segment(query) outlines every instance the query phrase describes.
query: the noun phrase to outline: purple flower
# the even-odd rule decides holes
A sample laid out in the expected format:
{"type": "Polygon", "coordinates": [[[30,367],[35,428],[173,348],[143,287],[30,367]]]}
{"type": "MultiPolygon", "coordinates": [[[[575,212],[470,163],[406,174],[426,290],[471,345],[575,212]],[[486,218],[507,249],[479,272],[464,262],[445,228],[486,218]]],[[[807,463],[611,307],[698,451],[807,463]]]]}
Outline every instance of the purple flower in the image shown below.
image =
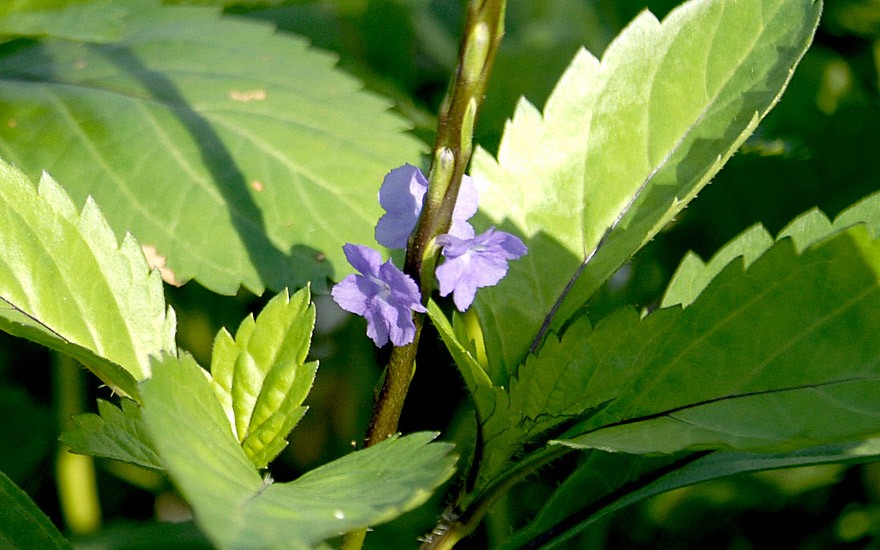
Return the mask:
{"type": "MultiPolygon", "coordinates": [[[[389,248],[405,248],[409,237],[416,225],[423,206],[424,198],[428,188],[428,181],[419,169],[409,163],[393,170],[386,175],[379,192],[379,202],[386,212],[380,219],[375,230],[375,237],[377,242],[389,248]]],[[[477,191],[470,177],[464,174],[453,214],[449,234],[465,239],[473,238],[474,228],[467,222],[477,211],[477,191]]]]}
{"type": "Polygon", "coordinates": [[[367,334],[380,348],[390,340],[396,346],[406,345],[413,341],[415,334],[415,326],[411,316],[411,311],[426,312],[424,306],[420,303],[421,297],[416,283],[388,260],[382,265],[380,253],[366,246],[346,244],[343,249],[347,259],[362,275],[350,274],[333,287],[331,294],[339,306],[348,311],[365,317],[367,321],[367,334]]]}
{"type": "Polygon", "coordinates": [[[465,311],[474,300],[476,289],[497,284],[508,272],[508,260],[516,259],[528,252],[525,245],[518,237],[502,231],[497,231],[492,227],[482,234],[470,239],[461,239],[450,234],[439,235],[436,239],[437,244],[443,247],[444,263],[436,269],[436,275],[440,285],[440,296],[447,296],[453,292],[453,300],[459,311],[465,311]]]}

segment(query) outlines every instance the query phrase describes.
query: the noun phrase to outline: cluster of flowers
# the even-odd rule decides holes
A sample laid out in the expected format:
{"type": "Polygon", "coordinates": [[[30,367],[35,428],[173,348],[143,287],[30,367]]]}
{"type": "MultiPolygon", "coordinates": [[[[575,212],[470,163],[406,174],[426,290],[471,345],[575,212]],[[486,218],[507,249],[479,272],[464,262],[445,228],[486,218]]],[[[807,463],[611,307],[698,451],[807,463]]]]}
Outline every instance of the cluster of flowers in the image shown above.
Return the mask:
{"type": "MultiPolygon", "coordinates": [[[[331,295],[343,309],[367,318],[367,335],[380,347],[390,341],[398,347],[413,342],[416,333],[411,311],[425,312],[418,287],[412,278],[388,261],[382,263],[380,253],[366,246],[348,243],[343,248],[347,259],[360,274],[349,275],[333,287],[331,295]]],[[[477,288],[495,285],[507,274],[508,261],[525,255],[527,249],[523,242],[511,234],[491,228],[478,236],[468,221],[477,211],[477,191],[470,177],[464,175],[454,209],[449,233],[437,236],[436,242],[442,249],[443,262],[435,271],[441,296],[453,295],[453,301],[460,312],[466,310],[473,302],[477,288]]],[[[386,175],[379,193],[379,202],[386,212],[378,221],[375,231],[376,242],[389,248],[404,248],[419,219],[428,187],[428,180],[418,168],[406,163],[386,175]]]]}

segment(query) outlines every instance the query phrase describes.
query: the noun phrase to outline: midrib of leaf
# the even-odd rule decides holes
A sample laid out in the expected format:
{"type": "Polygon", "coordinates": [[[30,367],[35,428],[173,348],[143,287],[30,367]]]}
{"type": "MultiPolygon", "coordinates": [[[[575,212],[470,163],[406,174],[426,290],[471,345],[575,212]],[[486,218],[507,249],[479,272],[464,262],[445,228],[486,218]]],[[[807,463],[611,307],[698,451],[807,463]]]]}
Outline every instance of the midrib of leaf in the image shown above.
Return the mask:
{"type": "MultiPolygon", "coordinates": [[[[665,417],[687,424],[694,425],[685,420],[674,416],[675,414],[708,405],[725,402],[762,396],[807,390],[815,390],[864,381],[880,381],[880,376],[863,377],[857,377],[841,378],[824,382],[773,388],[765,390],[737,393],[703,400],[669,408],[661,411],[625,419],[595,427],[578,434],[585,435],[607,429],[635,424],[665,417]]],[[[846,407],[847,409],[880,417],[880,414],[865,410],[846,407]]],[[[740,433],[727,430],[727,433],[740,433]]],[[[749,433],[748,435],[755,436],[756,434],[749,433]]]]}

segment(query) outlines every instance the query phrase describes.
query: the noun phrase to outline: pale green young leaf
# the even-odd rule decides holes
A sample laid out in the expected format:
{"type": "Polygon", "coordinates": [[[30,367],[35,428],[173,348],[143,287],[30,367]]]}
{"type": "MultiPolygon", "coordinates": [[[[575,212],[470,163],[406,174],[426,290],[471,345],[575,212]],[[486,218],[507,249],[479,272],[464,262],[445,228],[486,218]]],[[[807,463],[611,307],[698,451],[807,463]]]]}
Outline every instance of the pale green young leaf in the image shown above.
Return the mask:
{"type": "Polygon", "coordinates": [[[541,541],[542,548],[553,548],[559,546],[584,529],[599,520],[632,504],[667,491],[714,479],[747,472],[835,463],[849,464],[874,461],[880,458],[880,439],[871,439],[857,443],[844,443],[814,447],[792,452],[776,454],[717,452],[668,457],[649,457],[616,453],[591,452],[577,469],[553,494],[535,518],[522,530],[499,547],[504,550],[527,547],[533,541],[541,541]]]}
{"type": "Polygon", "coordinates": [[[20,171],[0,161],[0,329],[30,339],[77,358],[115,391],[136,398],[135,382],[149,376],[149,357],[164,351],[175,352],[175,318],[172,310],[166,306],[159,273],[150,271],[140,247],[131,235],[126,235],[120,245],[94,202],[88,199],[80,213],[61,187],[45,173],[36,187],[20,171]]]}
{"type": "Polygon", "coordinates": [[[673,11],[661,24],[647,11],[634,20],[606,50],[601,62],[582,50],[555,88],[542,114],[523,100],[505,131],[496,161],[482,150],[475,153],[472,172],[479,189],[483,223],[498,225],[525,238],[530,253],[511,264],[510,273],[498,286],[478,292],[476,304],[485,333],[490,378],[500,386],[538,344],[547,329],[559,329],[610,275],[681,210],[716,173],[779,98],[797,64],[810,43],[819,18],[822,2],[798,0],[691,0],[673,11]]]}
{"type": "Polygon", "coordinates": [[[151,443],[142,419],[140,405],[123,397],[120,408],[104,400],[98,400],[98,415],[92,413],[77,415],[72,418],[73,426],[62,433],[60,440],[75,453],[124,461],[155,470],[162,470],[159,459],[151,443]]]}
{"type": "Polygon", "coordinates": [[[249,457],[258,468],[264,468],[286,445],[286,437],[307,410],[302,404],[311,388],[317,368],[317,362],[305,362],[309,349],[315,322],[315,308],[310,302],[310,292],[306,287],[289,298],[286,290],[274,297],[265,307],[256,319],[249,315],[242,323],[234,339],[222,329],[215,340],[211,369],[214,388],[238,439],[249,457]]]}
{"type": "Polygon", "coordinates": [[[145,421],[163,464],[193,509],[197,523],[219,548],[312,548],[326,538],[389,520],[423,503],[435,488],[453,473],[455,460],[449,444],[431,442],[437,434],[419,433],[386,441],[368,449],[355,452],[310,472],[290,483],[272,483],[270,478],[263,479],[240,446],[207,375],[189,355],[179,358],[167,355],[153,363],[153,377],[141,384],[145,421]]]}
{"type": "Polygon", "coordinates": [[[35,548],[46,549],[69,549],[73,547],[61,534],[48,518],[26,494],[9,479],[4,473],[0,472],[0,547],[8,549],[16,549],[26,550],[35,548]]]}
{"type": "Polygon", "coordinates": [[[389,104],[362,90],[359,83],[335,69],[333,56],[310,49],[302,39],[276,32],[268,25],[221,15],[217,8],[161,5],[157,0],[132,0],[117,40],[107,44],[84,44],[48,38],[0,51],[0,153],[30,173],[46,168],[63,181],[77,204],[93,195],[117,236],[131,230],[165,262],[165,279],[181,283],[194,278],[213,291],[233,294],[241,285],[260,295],[264,288],[300,287],[311,281],[315,291],[325,290],[327,276],[340,278],[351,270],[341,250],[345,242],[373,243],[373,229],[381,212],[376,194],[385,173],[405,162],[417,163],[424,146],[406,133],[407,123],[387,111],[389,104]]]}

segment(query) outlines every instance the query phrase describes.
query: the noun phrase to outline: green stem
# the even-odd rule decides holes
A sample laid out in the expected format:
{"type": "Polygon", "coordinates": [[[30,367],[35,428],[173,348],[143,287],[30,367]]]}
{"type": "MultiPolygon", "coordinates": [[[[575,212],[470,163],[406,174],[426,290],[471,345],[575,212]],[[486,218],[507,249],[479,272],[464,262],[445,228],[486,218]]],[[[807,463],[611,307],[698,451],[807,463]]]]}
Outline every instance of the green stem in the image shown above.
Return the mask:
{"type": "MultiPolygon", "coordinates": [[[[63,445],[59,445],[55,467],[60,507],[67,527],[72,533],[80,535],[93,533],[99,529],[101,521],[101,515],[95,470],[94,459],[90,456],[73,454],[63,445]]],[[[76,361],[64,355],[56,354],[53,363],[54,378],[53,391],[61,431],[71,428],[71,416],[84,412],[84,398],[85,392],[82,369],[76,361]]]]}
{"type": "MultiPolygon", "coordinates": [[[[439,113],[439,123],[427,193],[419,222],[409,242],[404,270],[419,282],[422,294],[422,302],[426,303],[433,289],[433,269],[440,251],[432,244],[435,237],[448,230],[461,179],[472,151],[473,129],[482,101],[494,57],[503,34],[503,21],[506,0],[471,0],[469,7],[456,77],[439,113]]],[[[405,397],[415,368],[415,358],[424,317],[417,313],[414,317],[416,332],[414,341],[409,345],[393,348],[384,384],[376,403],[366,439],[366,446],[374,445],[396,433],[405,397]]]]}
{"type": "Polygon", "coordinates": [[[494,503],[514,486],[542,467],[575,449],[559,445],[546,446],[540,451],[531,454],[519,462],[512,465],[490,484],[481,490],[465,498],[459,506],[460,513],[456,514],[456,519],[448,524],[441,524],[433,531],[438,534],[422,545],[422,550],[446,550],[451,548],[461,539],[473,532],[494,503]]]}
{"type": "Polygon", "coordinates": [[[448,230],[463,175],[472,154],[473,132],[483,100],[496,53],[504,33],[504,19],[506,0],[470,0],[459,56],[459,60],[455,77],[439,111],[437,132],[429,177],[429,187],[419,222],[410,240],[406,258],[405,271],[419,280],[423,295],[426,299],[433,287],[433,269],[440,251],[431,245],[434,238],[448,230]]]}
{"type": "MultiPolygon", "coordinates": [[[[439,257],[439,250],[433,243],[436,236],[448,231],[461,180],[471,156],[474,128],[482,103],[495,55],[503,35],[506,0],[470,0],[455,77],[439,111],[438,128],[429,175],[429,186],[419,221],[408,243],[404,271],[415,279],[420,287],[423,305],[427,303],[434,286],[433,271],[439,257]]],[[[415,368],[416,353],[425,314],[413,313],[416,331],[413,343],[392,350],[383,386],[375,404],[365,441],[366,446],[377,444],[396,433],[404,402],[415,368]]],[[[346,536],[342,546],[348,550],[354,550],[362,546],[364,531],[355,531],[346,536]]]]}
{"type": "Polygon", "coordinates": [[[414,318],[416,326],[416,334],[413,342],[407,346],[395,347],[392,351],[382,387],[375,406],[365,441],[367,447],[374,445],[390,437],[396,433],[409,385],[415,370],[415,356],[425,315],[420,314],[414,318]]]}

